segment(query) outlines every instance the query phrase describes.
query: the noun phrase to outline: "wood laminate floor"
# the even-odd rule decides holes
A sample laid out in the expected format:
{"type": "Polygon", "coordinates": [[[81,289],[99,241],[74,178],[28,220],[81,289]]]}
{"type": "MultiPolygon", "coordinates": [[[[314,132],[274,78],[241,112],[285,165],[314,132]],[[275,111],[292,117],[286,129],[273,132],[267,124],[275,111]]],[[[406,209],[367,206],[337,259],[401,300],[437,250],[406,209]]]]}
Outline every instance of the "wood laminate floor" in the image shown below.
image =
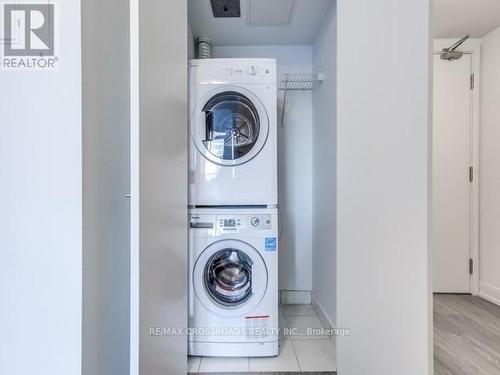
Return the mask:
{"type": "Polygon", "coordinates": [[[467,295],[459,295],[437,294],[434,298],[434,353],[435,375],[500,375],[500,307],[478,297],[467,295]]]}
{"type": "MultiPolygon", "coordinates": [[[[434,298],[434,375],[500,375],[500,307],[481,298],[468,295],[436,294],[434,298]]],[[[272,374],[266,372],[255,372],[251,375],[257,375],[272,374]]],[[[316,375],[325,374],[335,374],[334,372],[326,373],[317,372],[316,375]]],[[[275,371],[274,375],[284,374],[275,371]]],[[[285,373],[289,375],[299,373],[285,373]]]]}

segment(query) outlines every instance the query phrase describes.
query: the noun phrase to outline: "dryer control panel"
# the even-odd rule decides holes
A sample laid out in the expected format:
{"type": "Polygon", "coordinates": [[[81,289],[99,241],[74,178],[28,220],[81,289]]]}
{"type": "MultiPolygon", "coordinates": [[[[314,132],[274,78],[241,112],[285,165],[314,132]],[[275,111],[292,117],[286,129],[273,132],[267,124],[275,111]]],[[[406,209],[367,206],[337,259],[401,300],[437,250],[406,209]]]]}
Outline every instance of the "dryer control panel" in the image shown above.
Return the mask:
{"type": "Polygon", "coordinates": [[[190,228],[195,229],[210,229],[214,230],[218,233],[224,234],[235,233],[246,230],[271,230],[273,225],[272,222],[272,216],[268,214],[252,214],[244,215],[240,214],[236,215],[228,214],[222,215],[191,215],[190,220],[190,228]]]}
{"type": "Polygon", "coordinates": [[[190,72],[189,76],[191,86],[198,85],[212,84],[216,85],[225,84],[223,85],[254,84],[277,85],[276,64],[276,59],[268,59],[257,58],[253,59],[213,59],[189,60],[190,72]]]}

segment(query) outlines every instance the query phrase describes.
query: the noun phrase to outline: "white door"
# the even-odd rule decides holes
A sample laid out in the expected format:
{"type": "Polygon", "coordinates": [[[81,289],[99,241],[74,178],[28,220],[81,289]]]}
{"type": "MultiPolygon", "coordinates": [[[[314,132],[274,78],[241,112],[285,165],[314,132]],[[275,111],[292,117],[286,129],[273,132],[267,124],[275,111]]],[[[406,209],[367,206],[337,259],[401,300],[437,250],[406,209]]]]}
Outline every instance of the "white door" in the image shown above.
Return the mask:
{"type": "Polygon", "coordinates": [[[471,239],[471,185],[469,173],[471,162],[472,100],[470,80],[471,74],[471,55],[467,54],[460,59],[453,61],[442,60],[439,55],[434,55],[433,104],[433,172],[432,195],[432,243],[435,292],[470,293],[470,281],[469,266],[471,239]]]}

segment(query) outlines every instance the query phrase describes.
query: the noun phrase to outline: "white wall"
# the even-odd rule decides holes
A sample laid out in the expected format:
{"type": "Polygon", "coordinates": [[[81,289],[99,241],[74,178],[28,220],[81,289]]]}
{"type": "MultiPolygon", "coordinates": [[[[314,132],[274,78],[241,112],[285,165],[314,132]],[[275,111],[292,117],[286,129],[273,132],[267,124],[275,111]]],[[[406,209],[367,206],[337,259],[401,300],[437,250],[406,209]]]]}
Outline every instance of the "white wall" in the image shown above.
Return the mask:
{"type": "MultiPolygon", "coordinates": [[[[280,290],[303,290],[310,291],[312,287],[312,275],[311,254],[312,240],[311,235],[312,227],[312,95],[310,91],[298,92],[289,92],[285,117],[284,128],[280,127],[280,117],[278,121],[278,158],[279,202],[281,213],[281,221],[283,225],[280,241],[279,286],[280,290]]],[[[286,73],[298,73],[311,72],[312,56],[312,50],[310,46],[262,46],[233,46],[213,47],[213,57],[226,58],[264,57],[277,59],[279,80],[286,73]]],[[[282,93],[278,92],[279,108],[278,113],[281,114],[282,102],[282,93]]]]}
{"type": "Polygon", "coordinates": [[[2,166],[0,170],[0,288],[0,374],[76,375],[81,373],[82,307],[82,161],[80,25],[80,0],[58,1],[60,13],[60,70],[12,72],[0,70],[0,131],[0,158],[2,166]]]}
{"type": "Polygon", "coordinates": [[[313,233],[312,237],[313,297],[314,303],[319,305],[331,323],[335,323],[336,307],[336,174],[336,40],[336,8],[333,4],[331,9],[319,31],[313,47],[313,68],[315,72],[321,72],[325,74],[325,81],[313,91],[313,198],[313,233]]]}
{"type": "Polygon", "coordinates": [[[126,197],[130,190],[130,120],[129,17],[128,3],[121,0],[98,2],[90,0],[82,0],[82,51],[83,155],[83,321],[82,375],[120,375],[129,373],[130,247],[130,199],[126,197]]]}
{"type": "Polygon", "coordinates": [[[500,131],[500,27],[487,35],[482,39],[481,56],[481,120],[480,143],[480,194],[479,230],[480,236],[479,240],[480,246],[480,295],[500,305],[500,274],[499,270],[500,260],[499,246],[500,242],[500,233],[498,229],[500,225],[500,131]]]}
{"type": "Polygon", "coordinates": [[[351,330],[351,335],[337,339],[338,373],[344,375],[372,374],[377,375],[424,375],[432,373],[432,305],[430,281],[428,225],[430,139],[430,5],[428,0],[401,3],[397,0],[350,0],[337,3],[338,36],[337,67],[337,146],[337,325],[351,330]]]}

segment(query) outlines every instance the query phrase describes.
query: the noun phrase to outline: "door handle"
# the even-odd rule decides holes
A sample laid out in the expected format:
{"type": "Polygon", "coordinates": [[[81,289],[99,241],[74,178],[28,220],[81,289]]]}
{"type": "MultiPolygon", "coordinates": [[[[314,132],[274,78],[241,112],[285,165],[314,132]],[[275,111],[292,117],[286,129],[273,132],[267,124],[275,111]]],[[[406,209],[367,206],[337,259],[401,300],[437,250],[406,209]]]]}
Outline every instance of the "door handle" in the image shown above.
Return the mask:
{"type": "Polygon", "coordinates": [[[209,142],[213,141],[213,115],[211,111],[206,111],[205,114],[205,138],[204,142],[209,142]]]}

